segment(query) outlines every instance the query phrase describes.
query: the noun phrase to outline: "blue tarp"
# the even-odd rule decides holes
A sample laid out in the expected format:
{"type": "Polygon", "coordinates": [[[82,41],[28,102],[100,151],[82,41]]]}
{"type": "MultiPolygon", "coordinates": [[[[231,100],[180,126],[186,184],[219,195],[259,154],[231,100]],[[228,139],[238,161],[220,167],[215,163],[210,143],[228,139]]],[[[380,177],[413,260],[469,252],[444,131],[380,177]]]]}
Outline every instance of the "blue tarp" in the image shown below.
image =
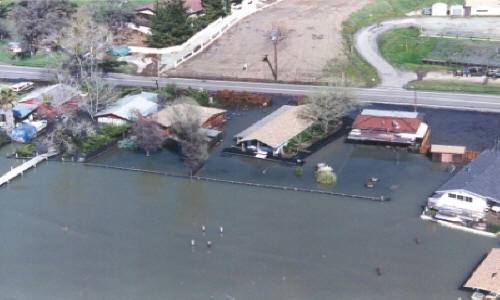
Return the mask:
{"type": "Polygon", "coordinates": [[[23,123],[22,124],[18,126],[12,130],[12,137],[11,135],[12,140],[19,142],[26,143],[30,142],[37,134],[37,129],[33,126],[29,124],[23,123]]]}
{"type": "Polygon", "coordinates": [[[117,46],[108,51],[107,53],[112,56],[126,56],[131,54],[131,49],[127,46],[117,46]]]}

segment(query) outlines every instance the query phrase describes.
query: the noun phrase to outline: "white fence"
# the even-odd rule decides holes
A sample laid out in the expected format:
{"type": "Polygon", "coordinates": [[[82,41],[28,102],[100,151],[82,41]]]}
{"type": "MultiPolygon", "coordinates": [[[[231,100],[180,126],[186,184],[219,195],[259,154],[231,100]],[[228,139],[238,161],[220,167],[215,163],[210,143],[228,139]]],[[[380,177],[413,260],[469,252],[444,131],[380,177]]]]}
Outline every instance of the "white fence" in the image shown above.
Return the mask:
{"type": "MultiPolygon", "coordinates": [[[[234,25],[239,21],[252,14],[275,4],[284,0],[277,0],[267,5],[258,1],[244,1],[240,9],[233,9],[232,14],[226,17],[218,19],[210,24],[204,29],[193,36],[187,41],[181,45],[165,48],[154,48],[130,46],[132,53],[153,54],[162,55],[160,66],[160,72],[175,68],[204,50],[208,46],[221,36],[234,25]]],[[[131,28],[147,33],[144,28],[131,28]]]]}

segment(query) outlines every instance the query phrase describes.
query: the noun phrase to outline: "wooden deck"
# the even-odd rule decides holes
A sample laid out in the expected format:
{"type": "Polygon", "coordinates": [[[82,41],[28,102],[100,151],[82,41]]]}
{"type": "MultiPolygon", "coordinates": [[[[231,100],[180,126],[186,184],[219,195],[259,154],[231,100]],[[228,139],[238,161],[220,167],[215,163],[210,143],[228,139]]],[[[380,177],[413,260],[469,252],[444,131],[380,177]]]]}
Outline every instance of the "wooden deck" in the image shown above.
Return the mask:
{"type": "Polygon", "coordinates": [[[1,186],[9,182],[19,176],[24,174],[24,172],[32,168],[36,168],[37,165],[52,156],[57,155],[57,153],[45,153],[47,154],[42,154],[35,157],[12,169],[6,173],[1,177],[0,178],[0,186],[1,186]]]}

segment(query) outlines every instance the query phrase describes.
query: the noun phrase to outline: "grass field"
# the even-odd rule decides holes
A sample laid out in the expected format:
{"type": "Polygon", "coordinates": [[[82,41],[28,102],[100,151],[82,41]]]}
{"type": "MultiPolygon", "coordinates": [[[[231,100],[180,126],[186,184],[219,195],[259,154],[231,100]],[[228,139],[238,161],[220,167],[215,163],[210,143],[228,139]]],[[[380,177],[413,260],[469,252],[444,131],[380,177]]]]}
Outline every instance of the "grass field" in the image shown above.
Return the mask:
{"type": "Polygon", "coordinates": [[[14,56],[12,52],[9,51],[6,45],[10,40],[6,39],[0,41],[0,63],[3,64],[24,66],[35,67],[58,67],[61,63],[65,57],[59,52],[38,52],[35,56],[31,57],[21,58],[14,56]]]}
{"type": "Polygon", "coordinates": [[[393,65],[402,69],[409,70],[448,70],[453,68],[437,65],[431,65],[421,64],[423,58],[444,61],[500,66],[500,55],[496,52],[500,45],[498,42],[481,41],[475,41],[460,39],[425,37],[420,36],[419,30],[415,28],[398,28],[390,31],[383,35],[379,43],[379,48],[383,57],[393,65]]]}
{"type": "Polygon", "coordinates": [[[411,90],[421,90],[451,92],[473,93],[492,94],[496,94],[500,95],[500,84],[489,85],[485,85],[478,83],[469,83],[449,81],[415,81],[417,82],[412,82],[406,85],[405,88],[411,90]]]}
{"type": "Polygon", "coordinates": [[[425,66],[420,62],[424,58],[429,58],[430,54],[434,51],[438,43],[438,39],[434,38],[420,37],[420,33],[418,29],[414,28],[398,28],[390,31],[384,34],[379,42],[379,49],[383,57],[393,65],[400,68],[408,70],[414,70],[427,69],[432,67],[443,68],[442,66],[425,66]]]}
{"type": "MultiPolygon", "coordinates": [[[[377,0],[349,16],[348,20],[344,21],[342,33],[345,43],[346,49],[352,49],[352,39],[354,34],[361,28],[369,24],[386,19],[401,16],[408,12],[430,6],[436,2],[435,0],[377,0]]],[[[347,71],[347,73],[357,78],[350,78],[353,80],[364,81],[366,86],[373,86],[374,82],[379,82],[378,75],[371,65],[361,58],[359,54],[353,49],[352,53],[348,53],[352,64],[347,71]],[[376,81],[372,80],[375,75],[376,81]]],[[[450,4],[464,4],[464,0],[443,0],[442,2],[450,4]]]]}

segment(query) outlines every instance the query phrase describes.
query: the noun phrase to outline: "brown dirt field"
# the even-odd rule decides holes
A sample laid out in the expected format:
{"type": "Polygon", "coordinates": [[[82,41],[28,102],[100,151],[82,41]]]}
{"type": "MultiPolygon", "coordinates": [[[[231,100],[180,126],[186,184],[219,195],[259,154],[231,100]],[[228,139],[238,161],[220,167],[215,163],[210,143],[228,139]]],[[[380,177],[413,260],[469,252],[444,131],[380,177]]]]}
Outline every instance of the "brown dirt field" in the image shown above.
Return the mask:
{"type": "Polygon", "coordinates": [[[313,82],[320,80],[323,74],[322,70],[328,61],[343,55],[343,48],[341,32],[341,23],[352,13],[374,0],[286,0],[269,8],[248,17],[237,24],[202,53],[168,73],[169,76],[205,77],[222,78],[259,79],[272,79],[272,74],[267,64],[261,61],[265,53],[273,58],[273,46],[269,36],[272,29],[277,27],[284,32],[285,37],[278,45],[278,80],[287,81],[313,82]],[[242,70],[245,63],[249,65],[247,70],[242,70]]]}

